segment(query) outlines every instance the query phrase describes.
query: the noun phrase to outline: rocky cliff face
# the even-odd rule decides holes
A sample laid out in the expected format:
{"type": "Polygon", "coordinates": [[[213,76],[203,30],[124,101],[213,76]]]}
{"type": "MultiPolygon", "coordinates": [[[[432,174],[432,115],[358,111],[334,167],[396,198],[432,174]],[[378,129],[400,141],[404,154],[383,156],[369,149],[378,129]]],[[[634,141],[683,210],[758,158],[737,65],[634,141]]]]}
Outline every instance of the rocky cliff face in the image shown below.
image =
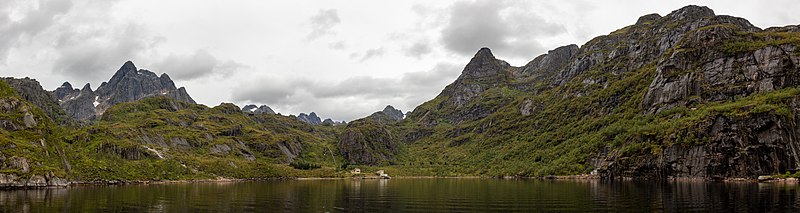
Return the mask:
{"type": "Polygon", "coordinates": [[[88,83],[82,90],[73,89],[71,85],[67,82],[52,92],[56,99],[65,111],[74,119],[83,121],[92,119],[100,116],[110,107],[116,104],[134,101],[149,97],[161,95],[191,103],[195,103],[183,87],[177,89],[173,82],[167,74],[163,74],[159,76],[150,71],[136,68],[132,62],[128,61],[115,73],[109,81],[101,84],[94,92],[88,83]]]}

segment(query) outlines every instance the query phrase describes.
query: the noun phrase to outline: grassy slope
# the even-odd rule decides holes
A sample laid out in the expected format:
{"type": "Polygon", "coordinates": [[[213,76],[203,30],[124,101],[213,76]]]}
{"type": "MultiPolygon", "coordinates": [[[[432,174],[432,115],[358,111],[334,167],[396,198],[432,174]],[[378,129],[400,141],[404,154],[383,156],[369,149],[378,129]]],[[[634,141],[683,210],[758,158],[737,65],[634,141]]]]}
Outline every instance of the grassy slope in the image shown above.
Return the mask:
{"type": "Polygon", "coordinates": [[[204,106],[176,102],[166,97],[155,97],[136,102],[120,104],[106,112],[102,120],[94,125],[82,128],[65,137],[77,154],[71,161],[79,165],[73,175],[79,180],[112,179],[132,180],[149,179],[197,179],[221,177],[238,178],[298,177],[299,176],[336,176],[337,160],[341,162],[341,157],[331,155],[335,145],[330,137],[335,129],[326,126],[312,127],[285,116],[275,115],[248,115],[241,113],[237,107],[227,103],[210,109],[204,106]],[[280,142],[301,143],[303,151],[296,161],[320,165],[321,169],[309,170],[300,170],[292,168],[284,161],[285,157],[274,145],[280,142]],[[229,152],[215,152],[211,150],[219,144],[231,148],[229,152]],[[176,138],[187,141],[188,145],[176,145],[171,141],[176,138]],[[140,159],[132,159],[130,152],[141,153],[140,159]],[[160,158],[147,148],[156,149],[165,158],[160,158]],[[256,160],[248,160],[243,153],[252,155],[256,160]],[[176,109],[169,105],[179,105],[176,109]]]}
{"type": "Polygon", "coordinates": [[[1,168],[0,173],[5,174],[11,174],[19,177],[26,178],[36,175],[48,175],[65,176],[65,166],[61,160],[63,153],[63,145],[57,138],[52,136],[65,131],[46,118],[44,112],[21,98],[5,81],[0,81],[0,105],[11,106],[9,111],[1,110],[0,120],[11,123],[21,129],[15,130],[0,128],[0,164],[1,168]],[[23,118],[26,111],[32,114],[36,122],[36,126],[31,128],[24,128],[23,118]],[[27,161],[30,171],[24,172],[21,165],[15,166],[15,162],[27,161]]]}

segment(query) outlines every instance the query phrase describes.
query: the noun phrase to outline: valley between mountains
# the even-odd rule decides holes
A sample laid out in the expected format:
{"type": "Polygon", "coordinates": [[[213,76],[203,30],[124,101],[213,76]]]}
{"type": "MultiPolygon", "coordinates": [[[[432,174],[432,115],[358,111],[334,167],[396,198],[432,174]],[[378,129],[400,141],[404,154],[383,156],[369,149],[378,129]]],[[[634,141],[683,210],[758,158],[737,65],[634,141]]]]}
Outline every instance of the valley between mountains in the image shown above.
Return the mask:
{"type": "Polygon", "coordinates": [[[265,105],[237,106],[228,102],[212,107],[194,103],[190,88],[177,87],[168,74],[158,75],[126,61],[110,79],[94,89],[89,83],[78,89],[68,82],[53,90],[45,90],[34,78],[3,78],[0,82],[0,186],[11,187],[66,185],[72,183],[111,183],[143,181],[320,177],[350,177],[354,167],[370,173],[381,169],[394,176],[433,176],[536,177],[590,174],[599,178],[700,178],[704,179],[755,178],[761,175],[794,174],[800,166],[800,25],[760,29],[743,18],[716,14],[708,7],[686,6],[663,16],[656,14],[644,15],[628,26],[595,38],[580,46],[573,44],[553,49],[518,67],[496,58],[488,47],[478,50],[455,81],[444,88],[439,95],[406,113],[389,105],[367,117],[347,122],[324,119],[315,113],[285,116],[265,105]]]}

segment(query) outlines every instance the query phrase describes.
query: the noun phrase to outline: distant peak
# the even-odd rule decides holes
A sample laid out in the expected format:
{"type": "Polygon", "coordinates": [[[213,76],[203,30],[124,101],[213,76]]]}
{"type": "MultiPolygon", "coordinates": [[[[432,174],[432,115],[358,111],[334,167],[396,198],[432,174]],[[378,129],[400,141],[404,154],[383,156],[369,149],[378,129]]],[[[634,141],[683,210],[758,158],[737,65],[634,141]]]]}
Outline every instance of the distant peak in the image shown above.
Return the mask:
{"type": "Polygon", "coordinates": [[[92,92],[91,86],[90,83],[88,83],[81,89],[82,93],[84,91],[92,92]]]}
{"type": "Polygon", "coordinates": [[[392,110],[396,110],[393,106],[389,105],[388,105],[382,110],[385,111],[392,110]]]}
{"type": "Polygon", "coordinates": [[[662,16],[656,13],[652,13],[652,14],[645,15],[640,17],[637,21],[636,24],[642,24],[655,21],[660,18],[662,17],[662,16]]]}
{"type": "Polygon", "coordinates": [[[473,58],[490,58],[494,59],[495,58],[491,51],[488,47],[483,47],[475,54],[473,58]]]}
{"type": "Polygon", "coordinates": [[[131,61],[126,61],[120,69],[121,70],[135,70],[133,71],[137,70],[137,69],[133,62],[131,61]]]}
{"type": "Polygon", "coordinates": [[[58,88],[60,88],[71,89],[69,90],[73,89],[72,85],[68,82],[65,82],[58,88]]]}
{"type": "Polygon", "coordinates": [[[716,16],[713,10],[707,7],[703,6],[689,5],[674,11],[667,15],[667,17],[671,17],[677,19],[688,19],[690,20],[716,16]]]}

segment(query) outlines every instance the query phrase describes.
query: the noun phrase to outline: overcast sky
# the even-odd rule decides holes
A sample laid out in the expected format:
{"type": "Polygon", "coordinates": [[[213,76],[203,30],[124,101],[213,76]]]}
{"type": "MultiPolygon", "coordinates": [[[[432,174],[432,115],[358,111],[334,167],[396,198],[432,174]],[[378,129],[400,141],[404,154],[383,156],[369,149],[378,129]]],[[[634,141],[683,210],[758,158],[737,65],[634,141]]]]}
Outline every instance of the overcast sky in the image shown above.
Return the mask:
{"type": "Polygon", "coordinates": [[[348,121],[368,115],[388,105],[407,111],[434,97],[448,84],[455,80],[471,56],[482,46],[490,47],[497,57],[519,66],[555,47],[571,44],[581,45],[590,39],[634,23],[639,16],[651,13],[665,14],[688,4],[706,5],[717,13],[745,18],[761,28],[800,24],[800,1],[789,0],[775,1],[591,1],[587,0],[569,1],[432,1],[322,0],[318,1],[198,0],[1,0],[0,5],[0,76],[29,77],[39,80],[45,89],[53,90],[66,80],[78,87],[90,82],[93,89],[108,79],[127,60],[133,61],[139,68],[169,74],[178,86],[185,86],[192,97],[200,103],[216,107],[220,102],[266,104],[284,115],[315,111],[322,117],[348,121]]]}

